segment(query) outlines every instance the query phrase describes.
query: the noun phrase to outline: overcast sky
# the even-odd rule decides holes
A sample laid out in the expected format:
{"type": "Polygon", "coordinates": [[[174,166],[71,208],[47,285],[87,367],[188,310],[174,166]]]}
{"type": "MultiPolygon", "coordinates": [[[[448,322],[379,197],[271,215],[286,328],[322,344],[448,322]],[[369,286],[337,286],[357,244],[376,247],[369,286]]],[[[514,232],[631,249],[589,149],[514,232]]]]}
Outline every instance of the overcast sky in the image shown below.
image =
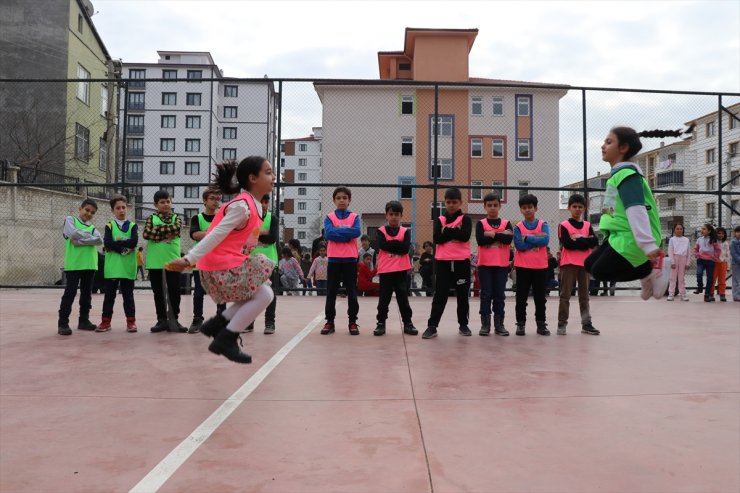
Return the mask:
{"type": "MultiPolygon", "coordinates": [[[[209,51],[226,76],[240,77],[329,78],[378,78],[377,51],[403,50],[404,28],[476,28],[480,30],[470,55],[470,76],[477,77],[586,86],[740,93],[740,2],[733,0],[667,1],[378,1],[344,1],[92,0],[97,12],[93,19],[112,57],[128,62],[157,62],[156,50],[209,51]]],[[[717,108],[717,98],[701,97],[588,93],[589,148],[598,147],[604,129],[616,123],[674,127],[717,108]]],[[[311,87],[284,87],[286,107],[283,137],[298,137],[309,134],[311,126],[320,126],[320,105],[311,87]],[[292,105],[296,115],[288,115],[292,105]]],[[[580,93],[571,93],[561,104],[561,159],[574,159],[580,147],[580,93]]],[[[566,171],[560,182],[571,180],[571,173],[566,171]]],[[[728,104],[738,99],[726,98],[728,104]]]]}

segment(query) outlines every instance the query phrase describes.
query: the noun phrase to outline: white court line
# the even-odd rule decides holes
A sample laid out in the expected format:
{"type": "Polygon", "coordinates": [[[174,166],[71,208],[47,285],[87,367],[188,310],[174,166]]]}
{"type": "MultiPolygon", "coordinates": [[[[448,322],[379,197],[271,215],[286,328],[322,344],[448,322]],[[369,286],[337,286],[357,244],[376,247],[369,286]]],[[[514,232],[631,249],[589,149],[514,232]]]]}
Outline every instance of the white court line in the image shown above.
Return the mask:
{"type": "Polygon", "coordinates": [[[288,354],[294,348],[325,318],[322,312],[307,325],[273,356],[217,409],[158,464],[137,484],[128,493],[153,493],[159,490],[162,486],[178,469],[210,436],[230,415],[260,384],[288,354]]]}

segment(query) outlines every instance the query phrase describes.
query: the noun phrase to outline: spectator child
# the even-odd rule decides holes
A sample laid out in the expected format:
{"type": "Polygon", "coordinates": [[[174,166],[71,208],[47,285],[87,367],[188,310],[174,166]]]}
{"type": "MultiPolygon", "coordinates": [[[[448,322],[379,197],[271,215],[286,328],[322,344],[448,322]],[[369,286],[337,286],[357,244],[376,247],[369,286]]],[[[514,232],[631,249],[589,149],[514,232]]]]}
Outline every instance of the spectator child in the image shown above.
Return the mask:
{"type": "Polygon", "coordinates": [[[365,254],[368,253],[371,255],[371,259],[370,268],[374,269],[375,251],[370,245],[370,239],[367,234],[363,234],[360,238],[361,245],[358,251],[358,263],[362,263],[365,254]]]}
{"type": "Polygon", "coordinates": [[[321,244],[318,249],[318,256],[314,259],[307,275],[307,278],[312,279],[314,285],[317,289],[317,294],[320,296],[326,296],[327,274],[328,259],[327,256],[327,249],[325,244],[321,244]]]}
{"type": "Polygon", "coordinates": [[[379,293],[379,283],[373,282],[373,278],[377,275],[377,270],[372,268],[372,255],[369,253],[365,253],[362,258],[362,261],[358,263],[357,270],[357,286],[358,294],[366,296],[377,296],[379,293]]]}
{"type": "Polygon", "coordinates": [[[425,241],[423,244],[423,251],[419,259],[419,273],[422,278],[422,288],[425,290],[426,296],[431,296],[433,289],[433,265],[434,257],[433,244],[429,241],[425,241]]]}
{"type": "Polygon", "coordinates": [[[136,254],[137,268],[137,279],[139,274],[141,274],[141,280],[144,281],[145,279],[144,262],[143,247],[139,247],[136,254]]]}
{"type": "Polygon", "coordinates": [[[672,261],[669,286],[667,301],[673,301],[676,285],[678,283],[679,295],[683,301],[689,301],[686,291],[685,282],[685,273],[690,261],[690,242],[688,238],[684,236],[684,226],[681,224],[675,224],[673,230],[673,234],[668,243],[668,254],[672,261]]]}
{"type": "Polygon", "coordinates": [[[297,288],[298,284],[303,278],[303,274],[300,265],[293,255],[293,251],[288,247],[284,247],[281,251],[281,259],[279,262],[279,269],[281,285],[289,290],[285,295],[298,295],[298,293],[290,290],[297,288]]]}
{"type": "Polygon", "coordinates": [[[740,301],[740,225],[734,228],[734,238],[730,245],[730,251],[732,274],[732,292],[734,301],[740,301]]]}
{"type": "Polygon", "coordinates": [[[721,253],[721,248],[717,240],[716,232],[712,225],[707,223],[702,226],[701,231],[701,237],[698,238],[694,246],[693,252],[697,262],[697,287],[696,294],[701,294],[703,290],[703,276],[706,271],[707,282],[704,294],[704,302],[714,302],[715,298],[712,294],[712,285],[715,262],[718,260],[721,253]]]}
{"type": "Polygon", "coordinates": [[[729,243],[727,237],[727,233],[726,229],[722,227],[718,227],[716,230],[717,239],[720,246],[720,254],[718,259],[715,263],[711,294],[712,296],[714,295],[715,285],[721,302],[726,302],[726,283],[728,258],[730,258],[729,247],[729,243]]]}

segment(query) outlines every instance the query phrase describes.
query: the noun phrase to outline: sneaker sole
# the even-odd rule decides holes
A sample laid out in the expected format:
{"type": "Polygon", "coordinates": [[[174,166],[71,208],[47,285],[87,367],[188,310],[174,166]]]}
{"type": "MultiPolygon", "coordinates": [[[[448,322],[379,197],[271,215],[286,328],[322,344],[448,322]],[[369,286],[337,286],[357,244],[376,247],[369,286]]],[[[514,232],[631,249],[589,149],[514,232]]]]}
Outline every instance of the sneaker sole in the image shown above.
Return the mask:
{"type": "Polygon", "coordinates": [[[429,335],[422,335],[423,340],[424,339],[427,339],[436,338],[438,334],[436,333],[429,335]]]}

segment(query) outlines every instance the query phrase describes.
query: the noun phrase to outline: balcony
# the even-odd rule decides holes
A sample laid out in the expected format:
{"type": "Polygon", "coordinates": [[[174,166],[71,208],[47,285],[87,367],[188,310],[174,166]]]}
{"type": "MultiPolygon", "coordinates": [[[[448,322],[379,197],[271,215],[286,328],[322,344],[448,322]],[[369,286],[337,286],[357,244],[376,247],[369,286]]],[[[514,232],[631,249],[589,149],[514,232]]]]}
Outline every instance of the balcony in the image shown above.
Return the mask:
{"type": "Polygon", "coordinates": [[[142,125],[127,125],[126,130],[128,135],[143,135],[144,133],[144,126],[142,125]]]}
{"type": "Polygon", "coordinates": [[[128,148],[127,147],[126,152],[127,157],[138,156],[143,156],[144,152],[143,148],[128,148]]]}
{"type": "Polygon", "coordinates": [[[144,80],[136,80],[130,79],[128,82],[128,88],[131,89],[144,89],[146,85],[146,81],[144,80]]]}
{"type": "Polygon", "coordinates": [[[130,110],[144,110],[145,108],[145,104],[142,100],[141,102],[137,101],[128,101],[127,104],[127,109],[130,110]]]}
{"type": "Polygon", "coordinates": [[[142,182],[143,180],[143,172],[131,172],[127,171],[126,174],[126,181],[133,182],[142,182]]]}

